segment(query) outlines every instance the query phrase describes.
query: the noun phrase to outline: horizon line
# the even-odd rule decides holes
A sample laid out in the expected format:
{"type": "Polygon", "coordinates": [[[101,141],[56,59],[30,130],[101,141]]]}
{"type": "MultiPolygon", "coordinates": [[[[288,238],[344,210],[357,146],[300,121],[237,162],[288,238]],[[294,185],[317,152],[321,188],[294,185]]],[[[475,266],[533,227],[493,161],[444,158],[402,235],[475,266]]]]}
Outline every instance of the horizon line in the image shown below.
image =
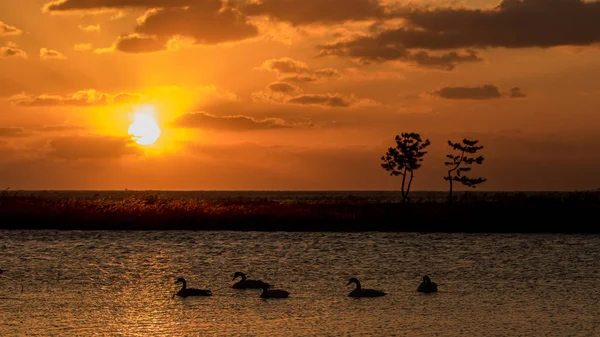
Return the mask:
{"type": "MultiPolygon", "coordinates": [[[[5,188],[3,192],[16,192],[20,191],[27,192],[318,192],[381,192],[390,193],[395,192],[400,193],[400,189],[388,189],[384,190],[380,189],[126,189],[38,189],[21,189],[5,188]]],[[[591,189],[553,190],[550,189],[546,190],[455,190],[454,193],[503,193],[560,192],[600,192],[600,188],[589,188],[591,189]]],[[[410,192],[421,193],[425,192],[434,193],[448,193],[448,190],[411,190],[410,192]]]]}

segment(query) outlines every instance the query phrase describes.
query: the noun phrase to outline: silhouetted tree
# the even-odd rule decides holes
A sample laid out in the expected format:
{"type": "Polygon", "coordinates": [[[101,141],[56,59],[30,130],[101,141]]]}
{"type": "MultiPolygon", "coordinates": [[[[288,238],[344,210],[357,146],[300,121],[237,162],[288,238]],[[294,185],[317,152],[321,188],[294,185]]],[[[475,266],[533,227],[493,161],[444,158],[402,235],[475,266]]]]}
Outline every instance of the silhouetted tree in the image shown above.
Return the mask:
{"type": "Polygon", "coordinates": [[[446,156],[453,161],[445,162],[445,165],[450,167],[448,174],[444,179],[449,181],[449,194],[448,201],[452,203],[453,185],[453,181],[457,181],[466,186],[474,188],[478,185],[486,181],[487,179],[479,177],[480,178],[469,178],[462,173],[471,171],[472,167],[462,167],[465,165],[482,164],[484,157],[482,156],[472,157],[468,154],[474,154],[483,148],[483,146],[478,146],[479,140],[473,140],[463,139],[461,143],[454,143],[448,140],[448,145],[453,148],[453,150],[460,152],[456,155],[450,154],[446,156]]]}
{"type": "Polygon", "coordinates": [[[382,161],[381,167],[390,173],[391,176],[402,176],[402,180],[401,191],[403,204],[407,200],[414,175],[414,170],[421,167],[424,155],[427,153],[424,149],[431,144],[428,139],[423,141],[420,135],[416,133],[403,133],[395,137],[396,147],[390,147],[385,155],[381,157],[382,161]],[[409,178],[407,182],[407,175],[409,178]]]}

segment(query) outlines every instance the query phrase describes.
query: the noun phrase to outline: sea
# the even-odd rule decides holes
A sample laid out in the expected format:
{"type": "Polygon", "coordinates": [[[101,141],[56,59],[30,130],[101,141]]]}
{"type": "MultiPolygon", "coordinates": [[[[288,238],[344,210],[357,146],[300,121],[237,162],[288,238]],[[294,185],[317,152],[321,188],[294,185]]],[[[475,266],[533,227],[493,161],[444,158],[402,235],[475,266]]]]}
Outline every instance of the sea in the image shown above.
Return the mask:
{"type": "Polygon", "coordinates": [[[106,231],[0,230],[0,332],[0,336],[413,336],[535,336],[600,336],[600,235],[532,234],[399,233],[363,232],[359,233],[307,232],[163,231],[106,231]],[[263,280],[291,293],[286,299],[260,299],[260,290],[233,290],[232,274],[237,271],[244,272],[250,278],[263,280]],[[352,298],[347,295],[355,286],[346,284],[351,277],[359,278],[363,287],[384,290],[388,295],[378,298],[352,298]],[[185,278],[189,287],[212,290],[213,297],[172,297],[181,287],[174,282],[179,277],[185,278]],[[416,291],[424,274],[438,284],[438,293],[424,294],[416,291]]]}

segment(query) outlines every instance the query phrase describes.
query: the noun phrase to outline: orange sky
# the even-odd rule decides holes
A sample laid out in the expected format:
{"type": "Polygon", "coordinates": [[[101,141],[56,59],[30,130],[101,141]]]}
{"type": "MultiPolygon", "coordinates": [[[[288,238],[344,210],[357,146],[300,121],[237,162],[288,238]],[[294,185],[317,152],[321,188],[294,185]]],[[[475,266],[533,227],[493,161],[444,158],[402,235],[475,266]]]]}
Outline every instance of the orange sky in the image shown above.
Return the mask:
{"type": "Polygon", "coordinates": [[[344,0],[5,0],[0,2],[0,187],[15,189],[128,189],[381,190],[398,189],[401,181],[380,168],[380,158],[400,132],[418,132],[432,143],[412,186],[417,190],[447,190],[444,164],[448,140],[479,139],[484,148],[485,163],[472,173],[489,179],[479,190],[570,190],[600,188],[600,114],[600,2],[575,0],[434,1],[344,0]],[[152,111],[162,132],[157,142],[149,146],[137,144],[127,132],[135,112],[152,111]]]}

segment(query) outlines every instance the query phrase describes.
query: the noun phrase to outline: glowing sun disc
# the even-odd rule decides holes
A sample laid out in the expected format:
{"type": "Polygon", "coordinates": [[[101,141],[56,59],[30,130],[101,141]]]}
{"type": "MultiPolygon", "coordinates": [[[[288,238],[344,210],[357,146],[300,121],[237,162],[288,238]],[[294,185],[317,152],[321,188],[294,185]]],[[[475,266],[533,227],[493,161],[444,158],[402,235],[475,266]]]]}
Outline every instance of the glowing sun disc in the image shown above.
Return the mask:
{"type": "Polygon", "coordinates": [[[144,114],[139,113],[134,115],[135,121],[128,127],[128,132],[132,137],[135,142],[141,145],[150,145],[156,142],[160,136],[161,131],[155,119],[151,116],[144,114]]]}

